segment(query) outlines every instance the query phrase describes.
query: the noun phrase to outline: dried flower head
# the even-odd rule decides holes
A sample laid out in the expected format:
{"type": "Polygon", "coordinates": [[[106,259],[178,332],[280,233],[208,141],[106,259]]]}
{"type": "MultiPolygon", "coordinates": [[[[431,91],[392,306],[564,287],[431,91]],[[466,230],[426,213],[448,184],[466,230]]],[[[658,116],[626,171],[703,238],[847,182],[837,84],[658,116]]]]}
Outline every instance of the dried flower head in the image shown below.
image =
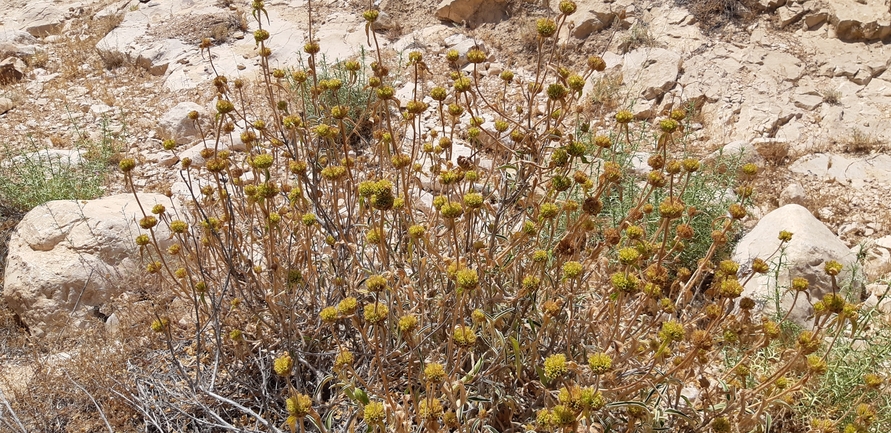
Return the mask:
{"type": "Polygon", "coordinates": [[[432,384],[437,384],[441,383],[445,380],[447,376],[444,367],[439,363],[431,362],[427,363],[424,369],[424,377],[426,382],[432,384]]]}
{"type": "Polygon", "coordinates": [[[470,327],[463,325],[457,325],[453,332],[452,338],[455,343],[459,346],[465,348],[473,346],[476,342],[477,338],[476,332],[470,327]]]}
{"type": "Polygon", "coordinates": [[[417,328],[418,320],[417,316],[409,314],[406,314],[399,318],[397,326],[400,332],[404,333],[408,333],[412,332],[417,328]]]}
{"type": "Polygon", "coordinates": [[[612,358],[604,352],[599,352],[589,355],[587,361],[592,373],[596,375],[600,375],[609,372],[612,368],[612,358]]]}
{"type": "Polygon", "coordinates": [[[590,56],[587,61],[588,66],[591,70],[600,72],[606,69],[606,65],[605,61],[601,57],[597,56],[590,56]]]}
{"type": "Polygon", "coordinates": [[[840,273],[843,268],[843,264],[833,260],[827,261],[824,266],[824,269],[827,274],[831,276],[836,276],[840,273]]]}
{"type": "Polygon", "coordinates": [[[379,303],[373,303],[367,304],[364,308],[363,315],[364,319],[369,323],[374,324],[379,324],[384,321],[387,317],[389,310],[387,306],[383,304],[379,303]]]}
{"type": "Polygon", "coordinates": [[[280,356],[274,360],[273,368],[276,374],[283,377],[286,377],[290,375],[293,365],[293,360],[290,355],[286,353],[280,356]]]}
{"type": "Polygon", "coordinates": [[[561,353],[562,354],[555,354],[547,357],[543,362],[544,375],[548,380],[552,381],[561,377],[568,372],[567,360],[565,355],[561,353]]]}
{"type": "Polygon", "coordinates": [[[312,412],[312,400],[310,396],[300,393],[286,399],[286,409],[289,414],[298,418],[303,418],[312,412]]]}
{"type": "Polygon", "coordinates": [[[536,21],[536,30],[538,35],[542,38],[548,38],[554,35],[557,29],[557,25],[555,21],[549,18],[541,18],[536,21]]]}

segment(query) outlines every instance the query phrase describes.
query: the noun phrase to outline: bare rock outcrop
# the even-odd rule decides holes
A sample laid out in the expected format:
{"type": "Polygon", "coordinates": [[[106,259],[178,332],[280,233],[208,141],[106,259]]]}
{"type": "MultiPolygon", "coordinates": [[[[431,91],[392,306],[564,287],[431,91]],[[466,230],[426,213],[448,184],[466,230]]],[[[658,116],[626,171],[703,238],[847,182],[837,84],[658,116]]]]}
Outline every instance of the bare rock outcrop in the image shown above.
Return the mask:
{"type": "Polygon", "coordinates": [[[506,12],[507,0],[443,0],[438,5],[436,11],[436,17],[440,19],[449,21],[474,27],[482,23],[489,22],[497,22],[506,17],[506,12]]]}
{"type": "Polygon", "coordinates": [[[860,42],[887,41],[891,36],[891,12],[885,2],[878,1],[833,0],[827,4],[829,9],[828,20],[835,28],[836,37],[847,42],[860,42]]]}
{"type": "Polygon", "coordinates": [[[41,37],[60,32],[64,24],[65,18],[65,12],[53,2],[49,1],[37,1],[29,4],[22,13],[22,20],[25,24],[24,30],[36,37],[41,37]]]}
{"type": "Polygon", "coordinates": [[[23,59],[29,57],[35,53],[37,49],[38,40],[29,33],[23,30],[13,30],[0,32],[0,59],[5,59],[11,57],[15,57],[23,59]]]}
{"type": "MultiPolygon", "coordinates": [[[[643,47],[632,51],[621,57],[606,55],[604,58],[611,70],[620,70],[628,93],[633,99],[632,111],[637,119],[653,118],[660,110],[665,95],[674,88],[677,84],[681,66],[681,57],[678,53],[662,48],[643,47]],[[620,65],[613,65],[620,62],[620,65]]],[[[589,86],[585,93],[591,90],[589,86]]]]}
{"type": "Polygon", "coordinates": [[[188,143],[196,139],[201,138],[199,129],[194,120],[188,118],[189,113],[193,111],[206,116],[204,107],[194,102],[181,102],[166,112],[159,120],[157,131],[158,135],[165,139],[173,139],[181,144],[188,143]]]}
{"type": "Polygon", "coordinates": [[[16,105],[14,101],[8,98],[2,97],[0,97],[0,114],[4,114],[13,109],[16,105]]]}
{"type": "MultiPolygon", "coordinates": [[[[133,239],[141,232],[137,222],[143,216],[133,196],[125,194],[87,201],[53,201],[37,207],[26,214],[11,237],[5,273],[3,296],[10,308],[17,313],[28,326],[32,334],[38,336],[55,333],[70,325],[84,327],[89,325],[91,311],[96,307],[100,307],[128,289],[127,278],[133,278],[140,267],[140,252],[133,239]]],[[[170,199],[160,194],[139,194],[139,201],[149,209],[156,204],[163,204],[172,209],[170,199]]],[[[162,223],[156,227],[157,238],[164,248],[170,244],[170,234],[162,223]]]]}

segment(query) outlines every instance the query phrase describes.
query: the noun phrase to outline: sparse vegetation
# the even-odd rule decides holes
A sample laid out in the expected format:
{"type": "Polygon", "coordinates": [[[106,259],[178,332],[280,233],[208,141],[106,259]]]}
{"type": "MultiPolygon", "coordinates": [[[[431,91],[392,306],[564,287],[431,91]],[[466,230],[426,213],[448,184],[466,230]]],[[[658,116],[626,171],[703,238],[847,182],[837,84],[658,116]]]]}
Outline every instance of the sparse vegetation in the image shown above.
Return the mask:
{"type": "Polygon", "coordinates": [[[761,157],[770,165],[774,167],[782,166],[788,162],[790,156],[789,145],[787,142],[780,140],[772,140],[758,145],[756,150],[761,157]]]}
{"type": "Polygon", "coordinates": [[[215,25],[211,29],[210,38],[213,38],[214,43],[219,44],[225,43],[228,39],[230,31],[229,25],[226,23],[220,23],[215,25]]]}
{"type": "Polygon", "coordinates": [[[841,92],[837,89],[827,87],[821,90],[820,93],[822,97],[824,102],[832,105],[836,105],[840,104],[841,98],[842,96],[841,92]]]}
{"type": "Polygon", "coordinates": [[[104,187],[106,175],[120,150],[115,138],[108,132],[99,142],[81,141],[76,147],[77,152],[69,153],[54,151],[38,144],[32,140],[14,145],[8,144],[0,148],[0,208],[5,208],[15,212],[24,212],[47,201],[65,199],[91,199],[101,195],[104,187]]]}
{"type": "Polygon", "coordinates": [[[47,51],[43,50],[36,50],[35,53],[27,58],[27,62],[30,67],[35,68],[44,68],[48,65],[49,61],[49,56],[47,51]]]}
{"type": "Polygon", "coordinates": [[[623,76],[621,72],[615,71],[603,73],[603,75],[593,80],[592,88],[590,93],[592,104],[599,105],[605,110],[613,110],[617,107],[621,100],[621,87],[623,83],[623,76]]]}
{"type": "Polygon", "coordinates": [[[709,29],[720,27],[728,23],[750,20],[753,17],[760,11],[760,6],[757,1],[747,0],[675,0],[676,3],[687,8],[690,12],[697,20],[702,27],[709,29]]]}
{"type": "Polygon", "coordinates": [[[652,47],[656,45],[656,38],[650,33],[648,24],[643,22],[637,22],[630,28],[628,33],[619,45],[619,48],[622,53],[626,53],[642,47],[652,47]]]}
{"type": "Polygon", "coordinates": [[[839,140],[843,146],[843,151],[850,153],[869,153],[881,150],[882,148],[882,142],[876,137],[857,128],[849,130],[849,133],[839,140]]]}

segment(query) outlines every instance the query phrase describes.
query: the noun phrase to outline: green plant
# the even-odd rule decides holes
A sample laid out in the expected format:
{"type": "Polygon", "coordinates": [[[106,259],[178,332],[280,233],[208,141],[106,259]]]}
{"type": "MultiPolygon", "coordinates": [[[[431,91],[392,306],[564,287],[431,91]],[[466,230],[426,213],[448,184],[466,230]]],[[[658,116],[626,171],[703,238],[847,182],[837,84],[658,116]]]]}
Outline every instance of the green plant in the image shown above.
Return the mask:
{"type": "Polygon", "coordinates": [[[373,98],[373,93],[367,86],[367,74],[364,48],[358,59],[343,62],[331,67],[323,57],[315,67],[315,72],[311,77],[306,75],[304,65],[288,73],[290,92],[299,96],[291,110],[300,112],[312,122],[322,122],[333,113],[320,111],[328,107],[346,108],[345,113],[336,113],[347,121],[337,123],[343,128],[344,135],[340,139],[345,140],[352,146],[358,146],[370,140],[370,125],[366,111],[373,98]],[[314,90],[327,89],[314,97],[314,90]]]}
{"type": "Polygon", "coordinates": [[[891,397],[874,386],[864,385],[864,378],[876,379],[875,374],[878,366],[885,366],[891,355],[891,331],[877,308],[861,310],[860,316],[855,325],[846,330],[826,353],[828,363],[826,376],[813,388],[806,390],[796,405],[803,418],[825,418],[828,414],[840,428],[852,424],[862,424],[864,415],[871,412],[870,421],[873,431],[885,431],[891,428],[891,397]],[[867,404],[871,407],[866,411],[860,404],[867,404]]]}
{"type": "MultiPolygon", "coordinates": [[[[775,406],[825,373],[825,361],[813,354],[852,317],[849,304],[832,297],[816,328],[800,333],[795,341],[782,340],[778,323],[753,316],[754,300],[742,297],[741,265],[721,257],[746,209],[758,168],[749,163],[734,169],[709,168],[683,150],[685,111],[675,110],[652,126],[636,127],[631,111],[611,112],[612,131],[590,131],[579,99],[587,79],[608,66],[594,55],[578,70],[556,39],[577,5],[563,0],[560,15],[535,21],[536,59],[531,79],[504,70],[496,83],[501,91],[489,94],[476,70],[489,56],[477,48],[466,53],[472,72],[458,68],[458,52],[448,52],[437,85],[422,93],[431,58],[413,51],[401,66],[385,63],[371,27],[379,12],[366,10],[372,73],[363,84],[359,61],[343,63],[343,78],[325,77],[310,10],[305,66],[291,70],[271,68],[263,1],[253,1],[254,35],[263,73],[256,88],[246,81],[215,77],[216,108],[201,164],[183,157],[178,167],[190,190],[190,204],[143,208],[138,237],[146,275],[133,289],[153,299],[145,362],[128,364],[133,383],[121,383],[115,390],[154,429],[242,431],[439,431],[514,431],[531,428],[568,432],[596,428],[606,431],[750,431],[769,426],[775,406]],[[783,342],[785,351],[759,376],[749,368],[761,349],[783,342]],[[647,146],[652,153],[643,179],[630,171],[626,151],[647,146]],[[393,70],[404,67],[413,91],[410,100],[397,103],[393,70]],[[705,213],[707,206],[720,206],[710,194],[735,186],[735,199],[721,212],[705,213]],[[223,149],[236,125],[245,125],[243,153],[223,149]],[[718,368],[730,348],[739,352],[729,369],[718,368]]],[[[136,193],[137,159],[120,160],[126,186],[136,193]]]]}
{"type": "MultiPolygon", "coordinates": [[[[705,256],[711,246],[711,234],[714,222],[727,214],[727,209],[740,199],[729,186],[736,182],[738,173],[742,166],[741,155],[722,155],[713,162],[702,167],[685,181],[684,188],[674,193],[687,207],[684,225],[692,230],[693,236],[684,242],[677,257],[679,265],[692,269],[697,267],[697,260],[705,256]]],[[[629,139],[623,140],[613,134],[610,140],[616,144],[603,151],[603,157],[616,162],[624,172],[633,171],[632,160],[642,154],[648,157],[647,165],[651,169],[664,167],[666,159],[664,155],[651,154],[655,149],[649,148],[658,137],[650,137],[648,129],[642,124],[629,139]]],[[[608,225],[617,226],[639,203],[641,195],[646,193],[648,186],[638,176],[625,176],[618,187],[603,197],[604,207],[602,214],[608,225]]],[[[650,211],[641,216],[638,223],[647,233],[658,232],[663,221],[658,212],[650,211]]],[[[645,205],[654,210],[672,193],[656,190],[646,200],[645,205]]],[[[719,261],[728,257],[732,244],[727,242],[714,251],[713,259],[719,261]]],[[[595,134],[576,134],[592,148],[596,148],[595,134]]],[[[674,152],[679,161],[692,157],[680,148],[674,152]]],[[[686,149],[686,137],[679,134],[677,145],[686,149]]],[[[675,112],[679,118],[682,112],[675,112]]]]}
{"type": "Polygon", "coordinates": [[[7,145],[2,148],[3,156],[0,160],[0,208],[6,207],[15,212],[25,212],[47,201],[69,199],[91,199],[102,195],[106,177],[110,167],[119,153],[118,143],[105,126],[102,137],[98,142],[82,141],[75,146],[76,152],[67,153],[39,146],[32,139],[24,146],[15,147],[7,145]]]}

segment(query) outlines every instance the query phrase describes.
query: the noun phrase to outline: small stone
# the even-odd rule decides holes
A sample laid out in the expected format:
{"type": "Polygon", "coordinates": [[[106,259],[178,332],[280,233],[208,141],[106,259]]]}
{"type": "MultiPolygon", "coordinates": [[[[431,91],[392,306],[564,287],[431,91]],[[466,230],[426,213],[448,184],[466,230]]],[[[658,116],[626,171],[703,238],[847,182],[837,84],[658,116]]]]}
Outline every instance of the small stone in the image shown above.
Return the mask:
{"type": "Polygon", "coordinates": [[[804,206],[806,201],[806,193],[803,187],[796,182],[790,184],[780,193],[779,204],[781,207],[789,204],[795,204],[804,206]]]}
{"type": "Polygon", "coordinates": [[[16,105],[11,99],[7,98],[0,98],[0,114],[3,114],[13,109],[16,105]]]}
{"type": "Polygon", "coordinates": [[[0,62],[0,84],[11,84],[19,81],[24,78],[26,67],[25,63],[20,59],[13,57],[9,57],[0,62]]]}

